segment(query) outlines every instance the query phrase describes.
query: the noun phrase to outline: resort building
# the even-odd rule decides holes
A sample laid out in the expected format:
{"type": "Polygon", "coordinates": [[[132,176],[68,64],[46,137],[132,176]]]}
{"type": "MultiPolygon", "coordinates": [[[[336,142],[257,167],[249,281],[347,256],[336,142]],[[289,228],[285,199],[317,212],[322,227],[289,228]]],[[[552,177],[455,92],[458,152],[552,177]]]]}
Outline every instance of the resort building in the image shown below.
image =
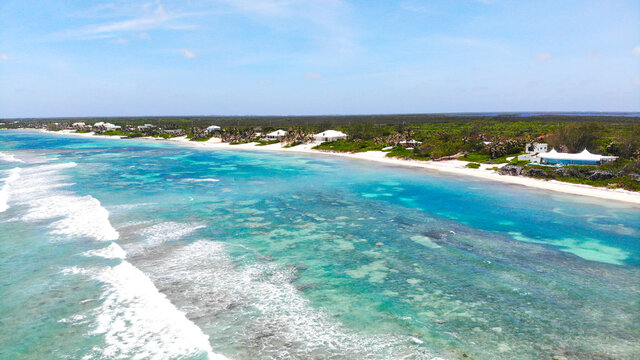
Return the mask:
{"type": "Polygon", "coordinates": [[[538,154],[539,161],[541,164],[556,165],[598,165],[609,162],[615,161],[618,157],[616,156],[607,156],[591,153],[586,149],[579,153],[558,153],[553,148],[550,152],[538,154]]]}
{"type": "Polygon", "coordinates": [[[615,161],[618,157],[616,156],[608,156],[591,153],[586,149],[579,153],[562,153],[558,152],[554,149],[548,152],[532,153],[519,156],[517,160],[525,160],[536,164],[553,165],[557,166],[568,165],[598,165],[609,162],[615,161]]]}
{"type": "Polygon", "coordinates": [[[347,134],[343,133],[339,131],[331,130],[326,130],[326,131],[316,134],[313,136],[314,140],[322,142],[330,142],[347,138],[347,134]]]}
{"type": "Polygon", "coordinates": [[[87,125],[83,122],[76,122],[72,124],[72,127],[75,128],[83,128],[87,125]]]}
{"type": "Polygon", "coordinates": [[[266,136],[267,139],[272,140],[280,140],[287,135],[287,132],[283,130],[279,129],[279,130],[269,133],[266,136]]]}

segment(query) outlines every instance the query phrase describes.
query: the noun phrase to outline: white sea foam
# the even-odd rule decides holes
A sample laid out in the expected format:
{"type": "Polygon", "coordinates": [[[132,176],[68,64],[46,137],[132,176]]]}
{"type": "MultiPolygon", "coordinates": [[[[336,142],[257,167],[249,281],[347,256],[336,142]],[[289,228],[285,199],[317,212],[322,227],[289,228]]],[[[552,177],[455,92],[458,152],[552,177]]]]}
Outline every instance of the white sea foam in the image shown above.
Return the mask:
{"type": "Polygon", "coordinates": [[[185,179],[182,181],[195,182],[218,182],[219,180],[220,179],[210,178],[197,179],[193,178],[187,178],[189,179],[185,179]]]}
{"type": "Polygon", "coordinates": [[[82,254],[88,256],[95,256],[110,259],[126,259],[126,252],[116,243],[114,242],[104,248],[93,250],[88,251],[82,254]]]}
{"type": "Polygon", "coordinates": [[[224,356],[213,353],[208,337],[167,299],[141,271],[126,261],[116,266],[99,269],[86,269],[70,268],[65,273],[73,274],[82,273],[104,283],[104,292],[102,296],[102,303],[93,313],[96,327],[90,334],[104,336],[105,345],[94,347],[84,359],[171,359],[184,358],[206,354],[209,359],[225,359],[224,356]]]}
{"type": "Polygon", "coordinates": [[[239,266],[227,252],[224,243],[205,241],[198,241],[175,251],[169,258],[164,258],[157,264],[152,264],[154,271],[151,276],[159,281],[158,285],[172,287],[177,296],[185,296],[184,302],[189,303],[189,314],[199,318],[224,314],[226,319],[236,319],[237,323],[228,325],[240,328],[246,339],[242,342],[243,346],[250,348],[249,353],[256,352],[256,357],[271,358],[296,358],[333,357],[374,358],[414,356],[421,354],[420,358],[429,358],[426,349],[419,347],[408,337],[389,335],[360,335],[345,328],[331,314],[315,309],[291,282],[295,275],[292,269],[284,269],[273,263],[257,263],[239,266]],[[283,348],[282,343],[296,344],[283,348]]]}
{"type": "Polygon", "coordinates": [[[9,207],[8,202],[12,184],[20,177],[21,168],[14,168],[9,171],[9,175],[4,179],[4,184],[0,192],[0,213],[6,211],[9,207]]]}
{"type": "Polygon", "coordinates": [[[23,163],[24,161],[17,158],[12,154],[3,152],[0,152],[0,162],[15,163],[23,163]]]}
{"type": "Polygon", "coordinates": [[[42,165],[22,168],[22,180],[18,183],[14,182],[3,197],[11,196],[16,203],[27,206],[26,212],[21,219],[25,221],[32,221],[55,220],[50,224],[51,234],[67,237],[90,237],[98,240],[109,241],[118,239],[119,235],[109,221],[109,212],[103,207],[99,201],[91,196],[78,196],[63,189],[71,184],[63,182],[68,178],[60,171],[77,166],[73,162],[42,165]]]}
{"type": "Polygon", "coordinates": [[[145,239],[146,246],[156,246],[165,242],[178,240],[183,237],[189,235],[197,230],[206,226],[198,224],[188,224],[173,222],[163,222],[148,227],[141,230],[140,233],[145,239]]]}

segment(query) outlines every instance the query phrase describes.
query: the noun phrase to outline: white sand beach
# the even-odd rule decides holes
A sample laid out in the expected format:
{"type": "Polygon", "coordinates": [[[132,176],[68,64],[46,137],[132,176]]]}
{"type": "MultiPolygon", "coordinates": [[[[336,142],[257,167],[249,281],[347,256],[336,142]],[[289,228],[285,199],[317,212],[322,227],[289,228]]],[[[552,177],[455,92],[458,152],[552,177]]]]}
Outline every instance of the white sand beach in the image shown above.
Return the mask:
{"type": "MultiPolygon", "coordinates": [[[[462,176],[470,176],[479,178],[569,194],[593,197],[601,199],[610,200],[640,205],[640,193],[619,189],[612,189],[597,187],[581,184],[575,184],[551,180],[546,180],[519,176],[501,175],[490,169],[498,165],[492,164],[482,164],[480,168],[474,169],[465,167],[467,162],[458,160],[436,161],[427,161],[411,160],[387,157],[385,152],[379,151],[372,151],[357,153],[348,153],[321,151],[312,149],[317,143],[304,144],[289,148],[283,147],[281,143],[259,146],[254,143],[231,145],[227,143],[223,143],[217,138],[212,138],[208,141],[200,142],[191,141],[184,136],[165,140],[156,138],[138,138],[159,141],[167,141],[182,145],[202,148],[215,149],[262,151],[322,154],[376,162],[399,166],[405,166],[439,171],[462,176]]],[[[69,131],[53,132],[42,130],[48,133],[88,137],[100,136],[101,138],[120,139],[112,136],[102,136],[91,133],[76,133],[69,131]]]]}

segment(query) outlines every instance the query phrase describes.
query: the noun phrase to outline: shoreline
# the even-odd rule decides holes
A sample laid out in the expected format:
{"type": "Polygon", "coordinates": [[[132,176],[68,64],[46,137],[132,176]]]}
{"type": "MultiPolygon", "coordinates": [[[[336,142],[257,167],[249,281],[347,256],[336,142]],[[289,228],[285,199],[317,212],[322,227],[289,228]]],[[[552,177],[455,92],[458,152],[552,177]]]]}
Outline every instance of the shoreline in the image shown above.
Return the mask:
{"type": "MultiPolygon", "coordinates": [[[[290,148],[284,148],[280,143],[261,146],[257,146],[253,143],[232,145],[220,142],[218,138],[213,138],[208,141],[200,142],[191,141],[184,137],[163,139],[148,137],[135,138],[135,139],[171,142],[180,145],[198,148],[233,150],[283,152],[310,154],[323,154],[359,160],[363,160],[391,165],[432,170],[458,175],[469,176],[486,180],[495,181],[568,194],[584,196],[606,200],[610,200],[640,205],[640,193],[621,189],[613,189],[594,187],[589,185],[568,183],[555,180],[545,180],[521,176],[501,175],[492,170],[487,170],[497,164],[482,164],[481,168],[473,169],[464,167],[468,162],[457,160],[433,161],[421,161],[386,157],[386,153],[381,151],[371,151],[359,153],[347,153],[313,150],[312,148],[316,143],[303,144],[290,148]]],[[[132,140],[111,136],[96,135],[93,133],[77,133],[66,131],[58,131],[36,130],[41,132],[53,134],[86,137],[93,137],[123,140],[132,140]]]]}

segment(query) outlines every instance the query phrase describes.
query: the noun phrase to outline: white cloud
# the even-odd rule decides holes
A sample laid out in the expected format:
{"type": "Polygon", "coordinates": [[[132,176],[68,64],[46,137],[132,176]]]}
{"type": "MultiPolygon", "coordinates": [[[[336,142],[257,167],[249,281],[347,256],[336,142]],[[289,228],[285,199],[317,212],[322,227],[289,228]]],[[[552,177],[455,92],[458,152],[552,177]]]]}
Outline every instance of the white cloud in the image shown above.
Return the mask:
{"type": "Polygon", "coordinates": [[[310,72],[311,73],[307,73],[303,76],[307,79],[318,80],[323,78],[324,77],[323,74],[310,72]]]}
{"type": "Polygon", "coordinates": [[[147,7],[142,8],[143,14],[126,20],[100,24],[90,25],[82,28],[69,30],[52,34],[53,39],[67,39],[71,38],[88,39],[93,39],[103,36],[112,36],[116,33],[135,31],[142,31],[162,28],[176,30],[194,29],[192,25],[176,24],[172,23],[174,20],[191,16],[195,14],[180,14],[166,11],[160,3],[156,8],[152,10],[147,7]]]}
{"type": "Polygon", "coordinates": [[[633,49],[633,51],[634,55],[639,56],[640,56],[640,45],[639,45],[637,46],[633,49]]]}
{"type": "Polygon", "coordinates": [[[187,49],[181,49],[181,53],[183,57],[190,59],[196,58],[197,56],[195,53],[187,49]]]}
{"type": "Polygon", "coordinates": [[[125,38],[116,38],[118,39],[111,41],[115,44],[124,44],[129,42],[129,40],[125,38]]]}
{"type": "Polygon", "coordinates": [[[535,55],[535,60],[539,62],[545,62],[549,61],[553,59],[553,55],[549,53],[540,53],[535,55]]]}
{"type": "Polygon", "coordinates": [[[635,77],[633,80],[634,85],[639,86],[640,86],[640,75],[639,77],[635,77]]]}
{"type": "Polygon", "coordinates": [[[8,55],[4,53],[0,53],[0,61],[7,61],[9,60],[9,56],[8,55]]]}

